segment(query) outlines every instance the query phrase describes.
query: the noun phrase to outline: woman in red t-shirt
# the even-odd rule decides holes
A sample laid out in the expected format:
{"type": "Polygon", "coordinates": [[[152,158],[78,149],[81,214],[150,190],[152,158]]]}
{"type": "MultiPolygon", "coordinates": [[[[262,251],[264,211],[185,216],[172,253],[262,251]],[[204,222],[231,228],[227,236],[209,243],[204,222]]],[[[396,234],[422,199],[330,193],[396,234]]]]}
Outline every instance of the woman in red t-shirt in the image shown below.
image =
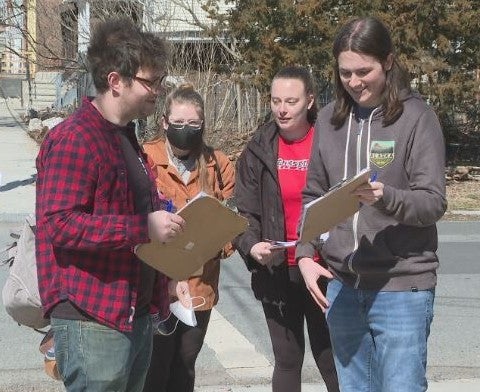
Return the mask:
{"type": "Polygon", "coordinates": [[[306,176],[312,145],[314,141],[314,123],[316,116],[313,82],[309,71],[302,67],[287,67],[278,72],[272,81],[271,92],[271,107],[274,120],[257,130],[243,152],[237,164],[235,196],[239,212],[249,219],[249,229],[236,239],[235,245],[252,273],[252,288],[257,299],[261,300],[271,338],[275,359],[275,364],[272,385],[273,392],[293,392],[301,390],[301,373],[305,349],[304,324],[306,319],[312,353],[329,392],[339,390],[328,330],[323,312],[310,296],[299,271],[295,256],[295,243],[298,238],[297,229],[302,207],[302,190],[306,183],[306,176]],[[287,248],[273,246],[273,241],[287,241],[287,248]]]}

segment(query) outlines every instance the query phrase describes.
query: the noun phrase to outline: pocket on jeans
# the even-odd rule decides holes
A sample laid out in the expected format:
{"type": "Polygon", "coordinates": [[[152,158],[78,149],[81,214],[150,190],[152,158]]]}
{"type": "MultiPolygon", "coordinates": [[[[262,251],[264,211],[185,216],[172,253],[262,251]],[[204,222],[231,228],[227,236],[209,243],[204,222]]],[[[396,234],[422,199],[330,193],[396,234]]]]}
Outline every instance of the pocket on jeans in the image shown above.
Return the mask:
{"type": "Polygon", "coordinates": [[[55,358],[60,376],[64,381],[65,377],[65,370],[67,369],[69,357],[68,346],[69,348],[68,339],[68,325],[52,325],[51,327],[53,331],[54,337],[54,342],[55,358]]]}
{"type": "Polygon", "coordinates": [[[81,328],[82,330],[93,331],[116,332],[115,331],[115,330],[110,327],[107,326],[99,323],[95,321],[80,321],[81,328]]]}

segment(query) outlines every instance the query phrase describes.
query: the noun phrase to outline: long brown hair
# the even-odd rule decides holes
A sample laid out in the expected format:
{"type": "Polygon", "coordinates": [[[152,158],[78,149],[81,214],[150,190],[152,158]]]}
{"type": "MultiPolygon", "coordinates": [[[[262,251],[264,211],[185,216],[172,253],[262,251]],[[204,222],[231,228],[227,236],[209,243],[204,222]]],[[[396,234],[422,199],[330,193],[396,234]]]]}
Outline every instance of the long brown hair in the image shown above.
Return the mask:
{"type": "Polygon", "coordinates": [[[390,34],[384,24],[377,19],[372,17],[353,19],[341,28],[334,41],[333,50],[335,61],[335,89],[336,101],[331,121],[337,130],[343,125],[354,104],[353,99],[344,88],[340,78],[338,60],[340,53],[347,51],[368,55],[378,60],[381,64],[385,64],[389,55],[393,56],[393,61],[391,69],[386,71],[386,83],[382,100],[384,110],[383,126],[389,125],[395,122],[403,112],[403,104],[399,96],[400,90],[410,90],[407,74],[396,59],[390,34]]]}
{"type": "Polygon", "coordinates": [[[211,195],[214,195],[214,178],[210,179],[208,173],[207,162],[213,159],[216,165],[214,149],[205,143],[205,116],[204,101],[202,97],[194,88],[192,84],[188,83],[182,83],[176,87],[173,91],[168,94],[165,101],[164,110],[164,115],[167,120],[171,111],[171,107],[173,103],[185,103],[195,106],[197,113],[203,122],[202,127],[203,127],[202,142],[197,148],[191,151],[196,162],[196,166],[199,172],[199,179],[201,190],[211,195]]]}

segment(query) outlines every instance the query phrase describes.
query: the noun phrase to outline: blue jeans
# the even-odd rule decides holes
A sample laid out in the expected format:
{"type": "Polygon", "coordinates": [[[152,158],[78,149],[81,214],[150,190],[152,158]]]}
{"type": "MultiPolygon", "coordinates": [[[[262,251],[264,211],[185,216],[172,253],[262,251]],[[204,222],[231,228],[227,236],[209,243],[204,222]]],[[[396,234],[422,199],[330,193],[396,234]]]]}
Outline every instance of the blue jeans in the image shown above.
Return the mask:
{"type": "Polygon", "coordinates": [[[427,354],[427,341],[433,316],[434,290],[393,292],[355,289],[334,279],[328,284],[327,297],[330,304],[326,314],[341,392],[422,392],[427,390],[426,370],[427,354]]]}
{"type": "Polygon", "coordinates": [[[149,314],[134,320],[133,331],[128,333],[121,332],[94,322],[52,318],[51,323],[54,333],[55,355],[59,371],[67,391],[71,392],[85,391],[92,392],[115,391],[142,392],[144,383],[150,361],[152,348],[152,327],[149,314]]]}

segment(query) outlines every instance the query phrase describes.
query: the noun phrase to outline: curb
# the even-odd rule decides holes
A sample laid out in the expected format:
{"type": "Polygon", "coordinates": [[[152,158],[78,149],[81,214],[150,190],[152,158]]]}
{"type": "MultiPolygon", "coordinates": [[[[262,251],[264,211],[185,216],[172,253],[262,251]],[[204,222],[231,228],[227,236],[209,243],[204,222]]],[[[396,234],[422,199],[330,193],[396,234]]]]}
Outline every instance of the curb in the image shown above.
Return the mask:
{"type": "Polygon", "coordinates": [[[452,210],[448,212],[445,214],[454,215],[462,215],[479,216],[480,218],[480,211],[472,210],[452,210]]]}
{"type": "MultiPolygon", "coordinates": [[[[459,379],[457,380],[448,380],[438,381],[428,380],[428,392],[469,392],[477,390],[478,392],[480,385],[480,379],[459,379]]],[[[267,383],[266,384],[222,385],[212,386],[196,386],[194,391],[201,392],[271,392],[271,384],[267,383]]],[[[326,392],[326,388],[324,384],[320,383],[302,383],[302,391],[307,392],[326,392]]]]}
{"type": "Polygon", "coordinates": [[[20,224],[25,220],[27,216],[33,214],[31,213],[26,213],[28,212],[23,213],[19,212],[20,213],[10,213],[0,212],[0,223],[20,224]]]}

